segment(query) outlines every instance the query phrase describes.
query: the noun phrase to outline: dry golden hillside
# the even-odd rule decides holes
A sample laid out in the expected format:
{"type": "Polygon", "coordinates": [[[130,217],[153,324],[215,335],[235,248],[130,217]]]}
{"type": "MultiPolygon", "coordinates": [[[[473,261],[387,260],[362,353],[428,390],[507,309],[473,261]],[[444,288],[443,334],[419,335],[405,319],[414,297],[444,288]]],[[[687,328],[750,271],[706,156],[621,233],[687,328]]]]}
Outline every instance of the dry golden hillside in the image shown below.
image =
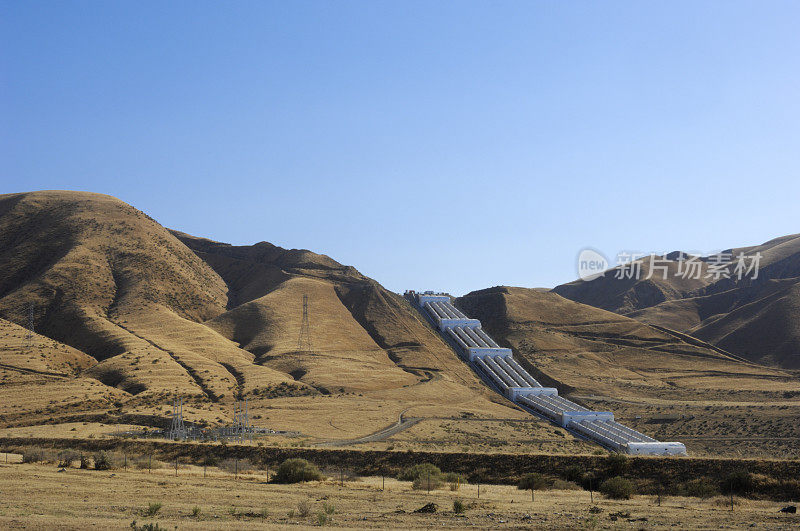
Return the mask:
{"type": "Polygon", "coordinates": [[[793,448],[800,448],[800,431],[794,421],[800,414],[800,379],[789,373],[748,362],[696,339],[664,328],[657,328],[617,314],[571,301],[556,294],[521,288],[497,287],[471,293],[457,300],[458,306],[469,315],[480,319],[489,333],[518,353],[543,380],[554,383],[571,392],[572,396],[599,409],[610,409],[641,430],[664,439],[685,441],[691,452],[704,451],[704,440],[692,438],[707,436],[718,445],[714,437],[728,435],[730,443],[745,447],[756,437],[772,437],[767,444],[777,444],[782,439],[793,448]],[[776,423],[770,427],[764,420],[776,423]]]}
{"type": "MultiPolygon", "coordinates": [[[[643,275],[640,279],[616,279],[615,269],[590,282],[576,281],[556,287],[552,291],[572,300],[615,312],[648,323],[684,332],[750,360],[791,369],[800,368],[800,312],[800,235],[791,235],[771,240],[761,245],[724,250],[735,257],[742,253],[746,256],[761,255],[757,279],[746,275],[743,279],[708,276],[708,260],[704,258],[700,279],[676,277],[679,265],[676,259],[680,253],[669,253],[668,276],[663,280],[660,270],[650,279],[644,278],[649,270],[651,258],[641,260],[643,275]]],[[[733,274],[733,266],[727,271],[733,274]]]]}
{"type": "Polygon", "coordinates": [[[28,306],[33,303],[36,331],[85,353],[98,362],[85,373],[130,395],[155,395],[167,392],[216,399],[233,394],[241,387],[265,382],[275,384],[292,379],[271,369],[256,367],[249,381],[239,382],[234,368],[252,365],[253,356],[202,325],[202,321],[225,311],[226,286],[216,273],[166,230],[143,213],[113,197],[81,192],[48,191],[0,196],[0,270],[4,273],[0,289],[0,314],[17,323],[26,323],[28,306]]]}
{"type": "MultiPolygon", "coordinates": [[[[238,247],[168,231],[138,210],[114,198],[90,193],[49,191],[0,196],[0,323],[9,330],[0,346],[1,396],[11,405],[2,420],[9,434],[109,433],[108,424],[165,425],[171,400],[180,395],[188,402],[184,414],[189,421],[213,424],[229,423],[234,399],[247,398],[255,425],[300,433],[294,443],[348,443],[402,422],[403,438],[382,444],[383,436],[368,440],[368,444],[415,446],[434,439],[445,446],[478,444],[501,431],[489,429],[500,419],[519,421],[527,429],[512,431],[503,443],[519,447],[533,433],[548,434],[537,440],[538,448],[553,446],[553,427],[530,417],[487,388],[400,295],[389,292],[351,267],[306,250],[285,250],[267,243],[238,247]],[[309,299],[311,351],[298,348],[303,296],[309,299]],[[29,353],[19,345],[32,303],[39,342],[29,353]],[[454,424],[463,426],[464,435],[450,436],[454,424]],[[36,390],[33,395],[19,396],[20,389],[36,390]]],[[[590,446],[557,429],[561,451],[579,451],[590,446]]]]}
{"type": "MultiPolygon", "coordinates": [[[[418,447],[421,440],[434,441],[442,447],[485,444],[503,431],[493,419],[518,419],[526,429],[512,430],[504,444],[516,446],[536,432],[548,433],[537,447],[553,446],[552,427],[535,420],[487,388],[403,297],[388,291],[350,266],[344,266],[327,257],[304,250],[285,250],[264,242],[251,246],[233,246],[175,232],[176,236],[208,263],[228,284],[230,310],[206,322],[207,326],[255,355],[255,363],[286,373],[320,393],[312,394],[299,390],[292,396],[263,399],[266,394],[252,394],[254,411],[278,427],[312,433],[327,439],[357,438],[390,425],[402,417],[423,420],[395,436],[386,444],[418,447]],[[299,346],[303,295],[308,297],[312,352],[306,352],[299,346]]],[[[559,429],[561,448],[575,450],[588,447],[559,429]]]]}

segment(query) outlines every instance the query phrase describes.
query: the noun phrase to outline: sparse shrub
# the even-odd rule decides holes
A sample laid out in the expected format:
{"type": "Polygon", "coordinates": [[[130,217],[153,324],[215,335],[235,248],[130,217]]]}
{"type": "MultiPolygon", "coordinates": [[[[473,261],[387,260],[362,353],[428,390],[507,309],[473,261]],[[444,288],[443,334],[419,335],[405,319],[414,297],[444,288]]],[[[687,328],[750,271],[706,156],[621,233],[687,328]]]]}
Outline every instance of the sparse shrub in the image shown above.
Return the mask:
{"type": "Polygon", "coordinates": [[[59,462],[58,466],[62,468],[68,468],[72,466],[72,462],[76,459],[76,453],[68,451],[64,451],[59,454],[59,462]]]}
{"type": "Polygon", "coordinates": [[[296,458],[291,458],[282,462],[272,479],[273,482],[283,484],[322,480],[323,476],[317,467],[313,464],[304,459],[296,458]]]}
{"type": "Polygon", "coordinates": [[[739,470],[729,473],[719,486],[723,494],[732,494],[745,495],[752,491],[754,484],[754,482],[751,474],[744,470],[739,470]]]}
{"type": "Polygon", "coordinates": [[[552,485],[552,489],[557,490],[580,490],[580,486],[574,482],[560,479],[555,479],[552,485]]]}
{"type": "Polygon", "coordinates": [[[160,511],[162,507],[162,503],[158,502],[151,502],[148,507],[144,512],[145,516],[151,517],[156,515],[160,511]]]}
{"type": "Polygon", "coordinates": [[[599,487],[599,491],[609,498],[614,499],[630,499],[634,492],[634,485],[628,480],[619,476],[615,476],[602,482],[599,487]]]}
{"type": "Polygon", "coordinates": [[[609,476],[619,476],[625,473],[628,467],[629,461],[626,455],[619,453],[611,453],[606,459],[606,467],[609,476]]]}
{"type": "Polygon", "coordinates": [[[465,512],[466,508],[464,504],[461,500],[456,499],[453,503],[453,509],[454,513],[459,514],[461,514],[465,512]]]}
{"type": "Polygon", "coordinates": [[[299,502],[297,506],[298,515],[302,517],[306,517],[310,515],[311,511],[311,505],[308,500],[304,499],[299,502]]]}
{"type": "Polygon", "coordinates": [[[545,489],[548,485],[547,479],[542,474],[536,473],[528,473],[522,477],[518,484],[518,490],[540,490],[545,489]]]}
{"type": "Polygon", "coordinates": [[[582,481],[584,474],[583,470],[580,466],[572,465],[563,469],[562,475],[564,479],[570,482],[576,483],[580,483],[582,481]]]}
{"type": "Polygon", "coordinates": [[[426,474],[421,476],[420,476],[413,480],[412,485],[412,490],[436,490],[442,486],[442,475],[430,475],[426,474]]]}
{"type": "Polygon", "coordinates": [[[461,475],[456,473],[451,473],[443,474],[443,479],[448,483],[451,491],[458,491],[460,487],[465,481],[461,475]]]}
{"type": "Polygon", "coordinates": [[[333,504],[325,502],[324,504],[323,502],[323,508],[324,512],[328,515],[331,515],[335,513],[335,507],[333,504]]]}
{"type": "Polygon", "coordinates": [[[151,523],[145,524],[138,526],[136,520],[133,520],[129,527],[135,531],[166,531],[166,528],[160,527],[158,523],[151,523]]]}
{"type": "Polygon", "coordinates": [[[193,517],[197,517],[199,516],[201,512],[201,508],[199,506],[195,506],[192,510],[192,515],[193,517]]]}
{"type": "Polygon", "coordinates": [[[324,512],[321,511],[317,513],[317,524],[320,526],[324,526],[328,524],[330,519],[329,515],[328,515],[324,512]]]}
{"type": "Polygon", "coordinates": [[[405,469],[398,475],[398,479],[402,481],[414,481],[420,477],[435,476],[441,476],[442,474],[441,470],[433,464],[425,462],[427,463],[421,463],[405,469]]]}
{"type": "Polygon", "coordinates": [[[83,469],[88,469],[89,467],[89,460],[88,456],[82,455],[80,457],[80,468],[83,469]]]}
{"type": "Polygon", "coordinates": [[[38,450],[23,449],[21,453],[22,453],[22,463],[36,463],[40,461],[41,457],[41,452],[38,450]]]}
{"type": "Polygon", "coordinates": [[[111,460],[107,453],[101,451],[94,455],[94,466],[95,470],[108,470],[112,468],[111,460]]]}
{"type": "Polygon", "coordinates": [[[686,494],[689,496],[707,499],[719,494],[718,487],[706,478],[696,478],[686,483],[686,494]]]}

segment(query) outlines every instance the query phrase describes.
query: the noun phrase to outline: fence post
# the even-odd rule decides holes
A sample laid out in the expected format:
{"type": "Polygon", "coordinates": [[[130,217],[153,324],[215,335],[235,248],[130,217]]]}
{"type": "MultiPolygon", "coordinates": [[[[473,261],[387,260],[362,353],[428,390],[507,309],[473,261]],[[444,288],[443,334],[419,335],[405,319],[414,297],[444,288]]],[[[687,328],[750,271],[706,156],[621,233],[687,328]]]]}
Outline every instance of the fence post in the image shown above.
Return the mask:
{"type": "Polygon", "coordinates": [[[176,456],[175,461],[175,475],[177,478],[178,472],[178,459],[176,456]]]}
{"type": "Polygon", "coordinates": [[[480,481],[477,485],[477,497],[479,500],[480,496],[480,481]]]}

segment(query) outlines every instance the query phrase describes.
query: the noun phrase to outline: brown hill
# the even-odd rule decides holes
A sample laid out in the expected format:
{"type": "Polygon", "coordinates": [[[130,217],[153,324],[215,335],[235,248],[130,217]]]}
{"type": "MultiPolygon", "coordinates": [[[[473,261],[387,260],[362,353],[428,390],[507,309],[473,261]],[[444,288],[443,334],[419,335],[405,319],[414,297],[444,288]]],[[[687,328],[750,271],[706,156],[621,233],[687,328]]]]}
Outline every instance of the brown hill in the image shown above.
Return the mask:
{"type": "MultiPolygon", "coordinates": [[[[229,421],[233,398],[248,398],[251,416],[258,425],[300,432],[303,441],[315,442],[363,437],[411,416],[422,420],[402,435],[406,447],[442,434],[442,426],[468,415],[473,434],[446,444],[470,444],[484,440],[483,426],[500,418],[531,422],[527,415],[485,387],[408,303],[352,268],[307,250],[285,250],[267,243],[238,247],[168,231],[138,210],[114,198],[90,193],[50,191],[0,196],[0,324],[10,331],[0,343],[0,396],[14,404],[0,420],[11,433],[30,433],[25,426],[40,424],[58,430],[72,420],[163,425],[173,396],[186,398],[186,420],[216,424],[229,421]],[[312,352],[298,350],[302,297],[306,294],[310,305],[312,352]],[[32,302],[38,342],[29,352],[19,344],[32,302]],[[21,388],[37,390],[25,399],[15,396],[21,388]]],[[[551,435],[542,444],[552,446],[552,427],[536,420],[529,429],[511,434],[518,439],[538,430],[551,435]]],[[[559,447],[575,451],[588,446],[563,432],[559,447]]],[[[96,433],[110,429],[96,423],[96,433]]]]}
{"type": "Polygon", "coordinates": [[[201,322],[225,311],[226,286],[214,271],[161,226],[138,210],[114,198],[97,194],[54,191],[0,196],[0,271],[4,272],[0,285],[0,314],[16,323],[26,323],[28,305],[33,303],[37,331],[85,353],[98,362],[88,373],[133,395],[151,395],[167,391],[216,399],[233,393],[239,384],[236,377],[220,360],[230,367],[241,367],[250,377],[245,385],[274,384],[292,380],[286,375],[252,364],[253,355],[204,326],[201,322]]]}
{"type": "Polygon", "coordinates": [[[767,416],[776,418],[775,433],[788,437],[797,445],[800,434],[793,419],[800,413],[800,402],[785,400],[800,394],[800,380],[782,371],[753,364],[691,337],[566,299],[556,294],[523,288],[496,287],[473,292],[457,300],[457,305],[468,315],[480,319],[486,330],[502,344],[510,347],[545,381],[559,385],[576,399],[600,409],[609,409],[644,432],[675,440],[686,441],[693,452],[711,451],[720,442],[712,439],[707,443],[696,437],[726,434],[733,436],[726,444],[740,447],[753,436],[764,435],[763,412],[740,407],[744,404],[769,406],[777,400],[787,409],[774,408],[767,416]],[[670,419],[661,424],[658,419],[670,419]]]}
{"type": "MultiPolygon", "coordinates": [[[[757,279],[749,276],[737,280],[731,265],[727,270],[731,278],[709,276],[707,258],[703,258],[701,278],[688,280],[674,274],[679,268],[678,253],[669,253],[669,274],[664,280],[659,272],[650,279],[617,279],[615,269],[590,282],[577,281],[556,287],[553,291],[572,300],[616,312],[648,323],[679,330],[752,360],[788,368],[800,368],[800,321],[797,310],[800,304],[800,234],[775,239],[758,246],[728,249],[733,256],[762,254],[757,279]]],[[[641,261],[643,271],[649,271],[650,257],[641,261]]]]}

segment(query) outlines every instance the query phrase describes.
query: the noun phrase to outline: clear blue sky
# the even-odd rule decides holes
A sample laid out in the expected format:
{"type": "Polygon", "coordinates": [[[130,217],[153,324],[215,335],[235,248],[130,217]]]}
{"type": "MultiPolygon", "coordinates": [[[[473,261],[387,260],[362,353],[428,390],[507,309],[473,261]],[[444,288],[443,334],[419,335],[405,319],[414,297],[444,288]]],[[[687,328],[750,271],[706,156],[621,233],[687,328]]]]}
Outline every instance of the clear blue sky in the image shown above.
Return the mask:
{"type": "Polygon", "coordinates": [[[549,287],[576,278],[575,257],[584,245],[613,255],[624,248],[646,252],[679,249],[708,252],[800,231],[800,2],[588,2],[300,1],[268,2],[2,1],[0,19],[0,193],[57,188],[112,194],[147,212],[167,227],[239,245],[265,240],[286,247],[312,249],[354,266],[393,290],[434,289],[460,293],[500,284],[549,287]]]}

